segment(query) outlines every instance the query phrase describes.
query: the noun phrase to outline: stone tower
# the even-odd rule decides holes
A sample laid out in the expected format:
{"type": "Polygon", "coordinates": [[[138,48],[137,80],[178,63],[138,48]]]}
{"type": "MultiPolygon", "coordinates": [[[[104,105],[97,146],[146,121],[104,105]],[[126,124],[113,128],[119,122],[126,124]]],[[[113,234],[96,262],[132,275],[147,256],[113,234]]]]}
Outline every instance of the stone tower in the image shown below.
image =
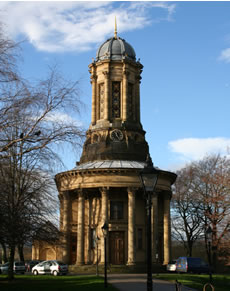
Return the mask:
{"type": "MultiPolygon", "coordinates": [[[[135,52],[130,44],[118,36],[115,29],[115,36],[105,41],[99,48],[95,59],[89,66],[92,88],[92,119],[86,137],[81,158],[73,170],[57,174],[55,178],[59,193],[60,205],[60,229],[63,234],[62,249],[55,253],[58,258],[70,264],[78,265],[104,263],[104,241],[101,227],[107,222],[108,228],[107,246],[109,263],[113,265],[134,265],[146,263],[146,202],[143,196],[143,189],[139,177],[140,170],[146,165],[146,159],[149,155],[149,148],[145,138],[145,132],[142,127],[140,119],[140,90],[141,74],[143,67],[141,63],[137,61],[135,52]]],[[[177,177],[174,173],[158,169],[158,179],[155,191],[152,195],[152,262],[166,265],[170,259],[171,242],[170,213],[171,186],[177,177]]],[[[43,260],[47,252],[43,251],[43,260]]]]}
{"type": "Polygon", "coordinates": [[[87,137],[81,159],[80,164],[91,161],[112,160],[120,160],[145,161],[148,153],[148,145],[145,139],[145,133],[140,122],[140,87],[141,73],[143,67],[139,61],[136,61],[136,57],[134,49],[125,40],[120,38],[115,33],[115,37],[109,39],[101,45],[97,52],[96,59],[89,66],[91,76],[92,92],[92,119],[90,127],[87,133],[87,137]]]}

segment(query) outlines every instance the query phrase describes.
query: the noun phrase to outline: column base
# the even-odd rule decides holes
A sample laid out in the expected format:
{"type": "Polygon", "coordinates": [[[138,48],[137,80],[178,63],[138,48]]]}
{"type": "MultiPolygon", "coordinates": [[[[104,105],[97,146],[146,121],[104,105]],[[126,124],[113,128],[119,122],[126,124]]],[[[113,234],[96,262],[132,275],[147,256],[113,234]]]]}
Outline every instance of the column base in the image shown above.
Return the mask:
{"type": "Polygon", "coordinates": [[[130,266],[135,266],[137,264],[134,262],[127,262],[127,264],[125,265],[130,266]]]}

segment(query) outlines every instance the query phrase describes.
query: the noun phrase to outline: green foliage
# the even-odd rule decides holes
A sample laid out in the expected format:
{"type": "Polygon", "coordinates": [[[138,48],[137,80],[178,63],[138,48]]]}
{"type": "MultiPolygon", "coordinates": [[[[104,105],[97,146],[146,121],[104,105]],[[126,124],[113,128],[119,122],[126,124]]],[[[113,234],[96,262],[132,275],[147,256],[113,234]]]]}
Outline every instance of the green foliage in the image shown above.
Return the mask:
{"type": "MultiPolygon", "coordinates": [[[[90,276],[60,276],[56,277],[48,275],[40,276],[35,277],[30,275],[15,275],[15,280],[11,282],[7,282],[7,276],[1,274],[0,279],[0,291],[14,291],[18,290],[29,291],[33,290],[34,291],[76,291],[87,291],[91,290],[95,291],[99,291],[104,289],[104,280],[102,277],[90,276]]],[[[108,284],[107,291],[116,291],[117,289],[113,287],[108,284]]]]}
{"type": "MultiPolygon", "coordinates": [[[[203,291],[203,286],[207,283],[209,282],[209,275],[186,274],[159,274],[159,275],[155,277],[158,279],[170,281],[175,282],[176,280],[183,285],[188,286],[188,287],[203,291]]],[[[215,288],[215,291],[229,291],[230,289],[230,275],[219,275],[213,274],[212,277],[213,279],[212,284],[215,288]]]]}

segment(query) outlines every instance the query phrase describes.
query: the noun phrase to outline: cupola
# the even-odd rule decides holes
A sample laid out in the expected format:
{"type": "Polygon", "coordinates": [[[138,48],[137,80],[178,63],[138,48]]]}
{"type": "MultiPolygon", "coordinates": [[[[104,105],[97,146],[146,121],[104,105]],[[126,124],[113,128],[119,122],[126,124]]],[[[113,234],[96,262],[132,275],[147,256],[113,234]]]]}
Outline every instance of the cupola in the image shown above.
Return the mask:
{"type": "Polygon", "coordinates": [[[134,50],[132,46],[127,42],[123,39],[119,37],[112,37],[104,42],[99,48],[96,55],[96,63],[97,61],[110,60],[126,60],[126,59],[134,61],[136,60],[136,55],[134,50]]]}

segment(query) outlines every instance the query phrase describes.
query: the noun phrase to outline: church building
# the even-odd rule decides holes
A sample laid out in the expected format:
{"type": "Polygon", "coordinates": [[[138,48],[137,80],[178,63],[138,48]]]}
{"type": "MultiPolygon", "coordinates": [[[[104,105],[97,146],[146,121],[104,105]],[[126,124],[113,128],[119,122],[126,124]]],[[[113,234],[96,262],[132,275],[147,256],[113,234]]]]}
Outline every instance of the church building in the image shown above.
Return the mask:
{"type": "MultiPolygon", "coordinates": [[[[140,118],[140,91],[141,75],[143,67],[139,60],[136,60],[136,55],[132,46],[122,38],[118,37],[115,29],[114,37],[107,40],[99,47],[95,58],[89,66],[92,89],[92,108],[91,123],[87,132],[82,154],[80,160],[75,169],[57,174],[55,178],[60,200],[60,229],[64,235],[60,251],[47,249],[40,250],[34,246],[33,251],[33,258],[42,259],[54,258],[56,253],[56,258],[70,264],[82,265],[89,264],[104,264],[105,250],[102,227],[105,223],[108,227],[107,244],[107,260],[110,265],[130,265],[145,264],[147,259],[146,248],[146,201],[140,177],[140,171],[146,166],[146,160],[149,155],[149,149],[140,118]],[[51,251],[52,255],[47,254],[51,251]]],[[[166,264],[170,261],[171,246],[170,209],[171,187],[177,177],[174,173],[156,168],[158,172],[158,180],[152,198],[151,212],[152,216],[151,226],[152,244],[152,263],[166,264]]]]}

